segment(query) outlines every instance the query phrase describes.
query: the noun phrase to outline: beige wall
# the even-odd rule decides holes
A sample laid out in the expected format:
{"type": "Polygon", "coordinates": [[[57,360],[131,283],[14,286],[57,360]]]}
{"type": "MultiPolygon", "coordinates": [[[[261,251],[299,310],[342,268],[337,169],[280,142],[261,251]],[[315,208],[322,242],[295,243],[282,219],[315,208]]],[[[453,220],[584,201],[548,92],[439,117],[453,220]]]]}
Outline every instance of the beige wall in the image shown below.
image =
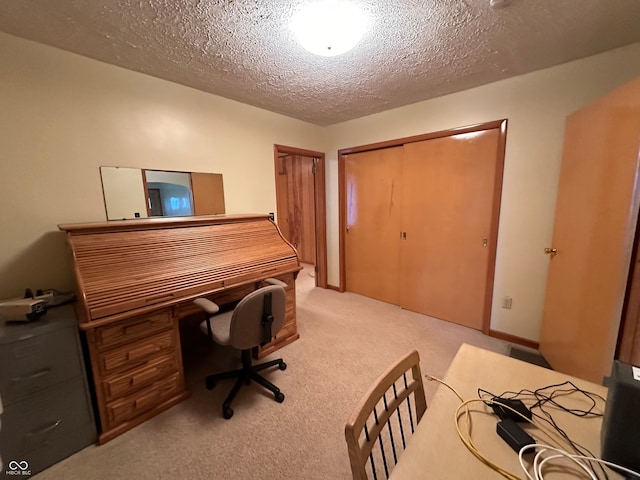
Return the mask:
{"type": "Polygon", "coordinates": [[[329,283],[337,285],[339,281],[338,260],[338,226],[337,149],[345,148],[504,118],[508,118],[508,127],[491,328],[499,331],[538,341],[543,307],[548,259],[543,250],[551,241],[565,118],[570,113],[610,90],[640,74],[640,43],[622,49],[432,100],[419,103],[329,127],[327,133],[330,142],[326,144],[327,159],[328,231],[329,283]],[[512,310],[501,309],[503,296],[513,297],[512,310]]]}
{"type": "Polygon", "coordinates": [[[106,220],[98,168],[103,165],[223,173],[227,213],[276,211],[272,148],[274,143],[327,152],[327,172],[329,284],[338,285],[338,218],[337,149],[503,118],[509,121],[493,312],[491,328],[534,340],[538,340],[548,260],[542,251],[550,242],[562,144],[563,126],[566,115],[640,73],[640,43],[590,58],[326,128],[322,128],[171,83],[0,33],[0,197],[4,208],[0,208],[0,299],[20,294],[25,287],[69,289],[74,286],[63,235],[55,227],[60,223],[106,220]],[[514,299],[511,311],[500,308],[501,298],[507,295],[514,299]]]}
{"type": "Polygon", "coordinates": [[[106,220],[99,169],[103,165],[223,173],[227,213],[270,212],[276,209],[273,152],[273,143],[317,150],[321,147],[319,127],[161,80],[0,33],[0,227],[0,299],[21,295],[25,287],[68,289],[73,288],[71,264],[62,234],[56,224],[106,220]]]}

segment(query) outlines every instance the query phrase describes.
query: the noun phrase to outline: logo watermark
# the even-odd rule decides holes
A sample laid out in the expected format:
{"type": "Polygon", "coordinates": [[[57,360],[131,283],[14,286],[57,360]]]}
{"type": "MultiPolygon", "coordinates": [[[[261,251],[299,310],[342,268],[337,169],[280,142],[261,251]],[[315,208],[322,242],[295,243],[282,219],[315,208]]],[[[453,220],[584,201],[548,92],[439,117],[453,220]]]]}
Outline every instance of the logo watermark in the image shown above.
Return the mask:
{"type": "Polygon", "coordinates": [[[8,463],[7,468],[4,475],[17,476],[30,476],[31,472],[29,469],[29,465],[26,460],[18,461],[13,460],[8,463]]]}

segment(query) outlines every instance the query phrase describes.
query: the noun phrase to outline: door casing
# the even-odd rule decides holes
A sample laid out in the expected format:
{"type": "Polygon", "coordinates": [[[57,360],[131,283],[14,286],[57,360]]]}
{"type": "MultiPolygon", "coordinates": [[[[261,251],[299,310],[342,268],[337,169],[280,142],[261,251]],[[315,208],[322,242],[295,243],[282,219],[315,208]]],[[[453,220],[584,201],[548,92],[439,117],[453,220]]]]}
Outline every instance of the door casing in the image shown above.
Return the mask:
{"type": "MultiPolygon", "coordinates": [[[[316,286],[323,288],[327,288],[327,256],[326,233],[326,207],[325,172],[325,153],[277,144],[274,144],[274,178],[277,179],[278,171],[278,159],[280,154],[287,154],[316,158],[316,167],[314,179],[314,200],[315,222],[316,266],[316,286]]],[[[286,192],[282,192],[278,182],[276,180],[276,199],[280,198],[286,192]]]]}

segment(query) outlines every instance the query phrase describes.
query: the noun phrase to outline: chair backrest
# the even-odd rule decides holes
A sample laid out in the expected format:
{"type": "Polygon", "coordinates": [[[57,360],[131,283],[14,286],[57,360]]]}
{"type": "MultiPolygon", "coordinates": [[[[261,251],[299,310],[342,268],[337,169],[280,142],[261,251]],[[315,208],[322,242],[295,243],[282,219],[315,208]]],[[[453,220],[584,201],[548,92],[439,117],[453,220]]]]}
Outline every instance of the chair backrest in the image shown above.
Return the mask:
{"type": "Polygon", "coordinates": [[[427,408],[426,400],[419,362],[419,354],[415,349],[406,354],[387,369],[375,382],[354,410],[345,426],[345,435],[353,478],[359,480],[376,479],[383,474],[388,478],[393,467],[397,463],[399,456],[427,408]]]}
{"type": "Polygon", "coordinates": [[[264,337],[263,315],[265,314],[265,297],[271,296],[270,304],[273,321],[271,328],[271,338],[283,327],[285,316],[286,300],[284,287],[274,285],[270,285],[258,289],[247,295],[238,303],[233,312],[230,325],[230,344],[235,348],[242,350],[253,348],[263,343],[264,337]]]}

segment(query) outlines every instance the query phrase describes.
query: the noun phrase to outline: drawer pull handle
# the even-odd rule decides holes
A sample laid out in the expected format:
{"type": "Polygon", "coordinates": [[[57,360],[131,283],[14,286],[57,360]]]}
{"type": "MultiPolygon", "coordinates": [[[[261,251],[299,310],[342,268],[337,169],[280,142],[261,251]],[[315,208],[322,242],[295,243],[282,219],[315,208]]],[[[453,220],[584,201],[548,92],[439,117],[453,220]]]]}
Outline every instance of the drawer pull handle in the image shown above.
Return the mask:
{"type": "Polygon", "coordinates": [[[25,376],[20,377],[16,377],[11,380],[12,383],[18,383],[27,380],[34,380],[46,375],[50,373],[52,369],[48,368],[43,369],[25,376]]]}
{"type": "Polygon", "coordinates": [[[34,431],[30,432],[25,436],[29,437],[45,434],[48,433],[58,427],[62,422],[60,419],[46,426],[34,431]]]}
{"type": "Polygon", "coordinates": [[[124,335],[129,335],[143,332],[147,330],[150,326],[150,322],[146,321],[146,322],[139,323],[134,325],[128,326],[124,328],[124,335]]]}
{"type": "Polygon", "coordinates": [[[143,408],[148,405],[154,403],[155,398],[157,397],[159,392],[155,390],[151,392],[151,393],[139,398],[135,400],[135,408],[143,408]]]}
{"type": "Polygon", "coordinates": [[[147,332],[149,329],[153,328],[154,324],[158,323],[159,324],[163,324],[164,322],[161,323],[158,319],[154,320],[150,320],[138,323],[133,325],[127,326],[124,329],[124,335],[128,335],[142,333],[147,332]]]}
{"type": "Polygon", "coordinates": [[[158,369],[154,368],[142,373],[132,376],[130,383],[133,387],[134,386],[147,381],[154,378],[158,373],[158,369]]]}
{"type": "Polygon", "coordinates": [[[149,355],[156,352],[160,351],[162,347],[155,344],[151,344],[128,353],[128,360],[136,360],[149,355]]]}

